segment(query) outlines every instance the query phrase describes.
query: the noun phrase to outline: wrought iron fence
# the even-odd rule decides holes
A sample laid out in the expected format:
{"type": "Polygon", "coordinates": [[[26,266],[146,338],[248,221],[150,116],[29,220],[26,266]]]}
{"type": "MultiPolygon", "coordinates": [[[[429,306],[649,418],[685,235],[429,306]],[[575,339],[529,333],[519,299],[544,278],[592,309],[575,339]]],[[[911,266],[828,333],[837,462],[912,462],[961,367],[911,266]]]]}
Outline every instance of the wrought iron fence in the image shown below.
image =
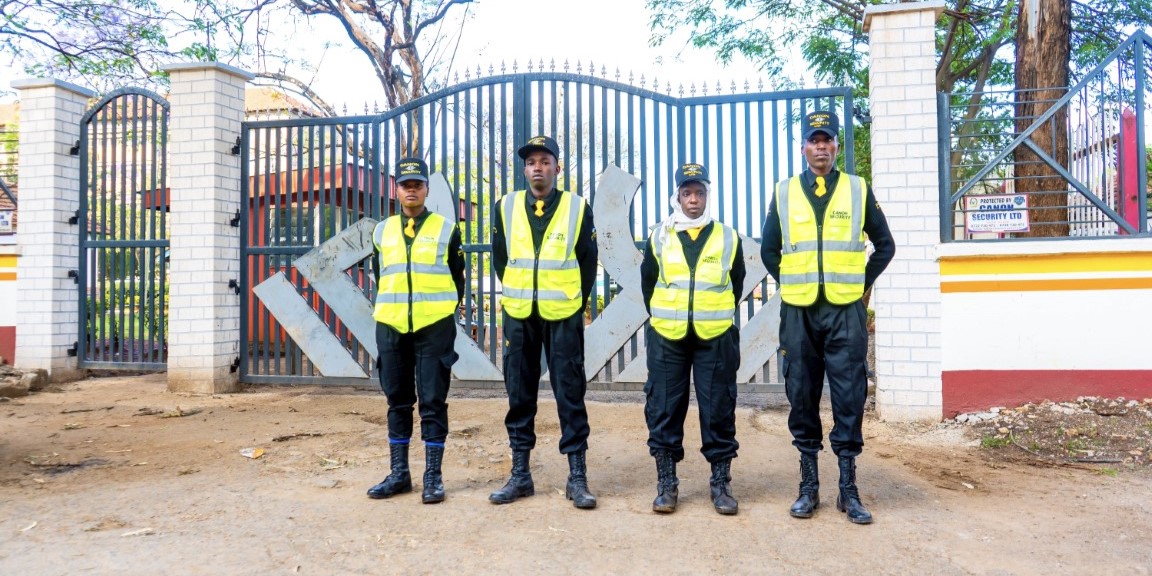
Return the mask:
{"type": "Polygon", "coordinates": [[[113,91],[94,105],[82,118],[80,143],[75,152],[80,155],[81,204],[72,223],[79,227],[79,267],[74,278],[79,287],[79,325],[77,351],[81,368],[126,369],[165,369],[167,355],[168,271],[168,230],[167,135],[169,116],[169,102],[149,91],[132,87],[113,91]]]}
{"type": "MultiPolygon", "coordinates": [[[[642,80],[639,87],[578,70],[574,73],[544,71],[473,78],[380,115],[246,122],[242,138],[242,337],[241,378],[248,382],[339,382],[323,375],[264,302],[251,296],[251,289],[280,272],[366,374],[371,374],[370,358],[360,341],[306,277],[293,268],[293,261],[365,217],[379,219],[400,210],[392,189],[392,169],[397,158],[414,153],[425,158],[433,171],[444,175],[456,195],[458,216],[468,258],[466,312],[460,322],[494,364],[500,365],[499,283],[491,266],[491,225],[497,199],[526,185],[514,151],[533,134],[549,134],[559,142],[562,158],[558,187],[578,192],[595,203],[598,175],[610,162],[643,180],[628,216],[632,236],[640,247],[651,227],[668,213],[673,171],[681,162],[703,162],[712,168],[715,217],[750,237],[758,237],[772,183],[802,170],[798,127],[800,117],[815,108],[830,109],[852,119],[852,92],[843,88],[774,92],[708,94],[709,88],[678,90],[642,80]]],[[[614,295],[614,280],[604,273],[589,306],[588,321],[594,321],[614,295]]],[[[634,338],[600,374],[607,381],[638,352],[634,338]]],[[[365,261],[347,271],[366,299],[371,297],[365,261]]],[[[852,122],[846,122],[843,146],[845,166],[854,167],[852,122]]],[[[742,320],[750,319],[761,301],[749,298],[742,320]]]]}
{"type": "Polygon", "coordinates": [[[940,141],[941,241],[1049,237],[1085,237],[1149,235],[1148,155],[1146,142],[1149,66],[1147,51],[1152,38],[1138,31],[1074,86],[1028,90],[999,90],[939,95],[940,141]]]}

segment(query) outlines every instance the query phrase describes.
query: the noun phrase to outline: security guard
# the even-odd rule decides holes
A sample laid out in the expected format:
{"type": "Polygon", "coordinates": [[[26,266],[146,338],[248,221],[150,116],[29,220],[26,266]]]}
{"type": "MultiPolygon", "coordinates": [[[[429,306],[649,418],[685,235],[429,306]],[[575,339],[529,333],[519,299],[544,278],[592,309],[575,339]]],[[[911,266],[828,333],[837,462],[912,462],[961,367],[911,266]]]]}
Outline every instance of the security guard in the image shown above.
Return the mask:
{"type": "Polygon", "coordinates": [[[673,213],[654,230],[646,246],[641,268],[641,286],[645,304],[651,317],[646,333],[648,375],[645,413],[649,434],[648,445],[657,465],[658,483],[652,510],[661,513],[674,513],[678,500],[677,462],[683,459],[684,424],[689,403],[689,380],[694,375],[702,439],[701,451],[713,469],[710,484],[713,505],[719,514],[732,515],[738,513],[738,503],[730,491],[730,466],[739,446],[735,438],[736,376],[740,361],[739,331],[733,322],[746,273],[740,237],[733,229],[713,220],[708,211],[709,178],[706,166],[688,162],[675,171],[676,192],[670,200],[673,213]]]}
{"type": "Polygon", "coordinates": [[[803,118],[801,150],[809,169],[776,185],[762,233],[761,255],[770,274],[778,282],[781,295],[780,349],[787,396],[791,406],[788,425],[800,454],[801,479],[798,498],[789,511],[796,518],[811,518],[819,504],[818,453],[824,448],[819,408],[825,376],[829,385],[834,425],[828,439],[838,459],[840,475],[837,507],[855,524],[871,524],[872,516],[861,502],[855,480],[855,459],[863,448],[862,424],[866,395],[867,317],[862,297],[895,255],[895,244],[885,218],[869,185],[859,176],[840,172],[834,167],[838,149],[839,119],[831,111],[814,111],[803,118]],[[871,240],[875,250],[870,258],[865,253],[865,239],[871,240]]]}
{"type": "Polygon", "coordinates": [[[377,291],[373,316],[377,323],[378,369],[380,385],[388,401],[388,425],[392,471],[387,478],[367,491],[369,497],[378,499],[413,491],[408,462],[409,444],[413,429],[413,407],[418,401],[426,461],[422,498],[424,504],[442,502],[445,498],[441,467],[448,428],[447,401],[451,367],[458,357],[454,350],[456,331],[455,313],[463,296],[465,263],[457,223],[426,209],[425,204],[429,191],[427,165],[417,157],[399,160],[395,173],[402,211],[377,224],[373,232],[374,256],[373,260],[377,291]]]}
{"type": "Polygon", "coordinates": [[[528,456],[535,445],[534,419],[537,412],[542,346],[546,356],[561,427],[560,452],[568,456],[570,471],[566,486],[566,496],[577,508],[594,509],[597,501],[587,486],[586,453],[589,430],[585,401],[586,383],[584,373],[584,310],[595,279],[598,257],[592,211],[581,196],[555,188],[555,181],[560,172],[558,144],[548,136],[535,136],[518,150],[530,189],[514,192],[503,197],[493,220],[493,266],[502,283],[503,326],[505,346],[503,365],[509,408],[505,421],[513,456],[511,476],[505,486],[489,495],[492,503],[504,504],[535,493],[528,456]]]}

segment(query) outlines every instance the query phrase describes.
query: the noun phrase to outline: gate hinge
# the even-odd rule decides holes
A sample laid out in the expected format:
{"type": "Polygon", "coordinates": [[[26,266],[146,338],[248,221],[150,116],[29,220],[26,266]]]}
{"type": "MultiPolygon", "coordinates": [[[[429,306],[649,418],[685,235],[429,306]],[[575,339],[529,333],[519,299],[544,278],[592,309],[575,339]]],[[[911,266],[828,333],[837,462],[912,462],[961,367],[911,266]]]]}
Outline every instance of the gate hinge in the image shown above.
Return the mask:
{"type": "Polygon", "coordinates": [[[228,288],[232,289],[238,296],[241,292],[238,280],[234,279],[230,279],[228,283],[228,288]]]}
{"type": "Polygon", "coordinates": [[[79,155],[81,141],[77,139],[74,145],[70,148],[69,153],[70,155],[75,156],[79,155]]]}
{"type": "Polygon", "coordinates": [[[237,136],[235,142],[235,143],[230,152],[234,155],[239,155],[241,151],[241,137],[237,136]]]}
{"type": "Polygon", "coordinates": [[[240,364],[240,356],[236,356],[230,366],[230,373],[234,373],[238,371],[240,364]]]}
{"type": "Polygon", "coordinates": [[[73,225],[77,225],[79,221],[80,215],[80,211],[76,210],[72,216],[68,220],[68,224],[73,225]]]}
{"type": "Polygon", "coordinates": [[[73,269],[68,271],[67,276],[73,279],[75,284],[79,284],[78,270],[73,269]]]}
{"type": "Polygon", "coordinates": [[[78,341],[74,341],[71,347],[69,347],[66,351],[67,356],[73,357],[77,356],[78,352],[78,341]]]}
{"type": "Polygon", "coordinates": [[[230,219],[229,223],[233,227],[239,228],[241,218],[241,214],[240,210],[236,210],[234,217],[230,219]]]}

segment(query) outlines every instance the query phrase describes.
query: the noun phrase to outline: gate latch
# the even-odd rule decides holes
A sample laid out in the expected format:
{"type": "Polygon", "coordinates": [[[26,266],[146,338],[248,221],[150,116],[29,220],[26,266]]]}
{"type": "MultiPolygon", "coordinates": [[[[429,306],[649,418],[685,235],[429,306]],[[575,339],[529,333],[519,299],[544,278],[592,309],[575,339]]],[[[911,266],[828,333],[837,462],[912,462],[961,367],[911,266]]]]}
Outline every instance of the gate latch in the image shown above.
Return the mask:
{"type": "Polygon", "coordinates": [[[237,228],[240,226],[241,216],[240,210],[236,210],[236,212],[233,218],[231,218],[229,222],[231,226],[237,228]]]}
{"type": "Polygon", "coordinates": [[[238,136],[235,141],[234,145],[231,149],[231,153],[234,155],[239,155],[241,151],[241,137],[238,136]]]}
{"type": "Polygon", "coordinates": [[[235,279],[230,279],[228,283],[228,288],[232,289],[238,296],[241,291],[238,281],[235,279]]]}
{"type": "Polygon", "coordinates": [[[78,138],[75,143],[69,150],[69,154],[73,156],[77,156],[79,155],[81,143],[78,138]]]}
{"type": "Polygon", "coordinates": [[[78,270],[72,269],[74,270],[68,270],[67,275],[68,277],[73,279],[75,284],[79,284],[78,270]]]}
{"type": "Polygon", "coordinates": [[[76,210],[72,216],[68,220],[69,225],[77,225],[79,221],[80,215],[80,211],[76,210]]]}
{"type": "Polygon", "coordinates": [[[78,350],[78,342],[74,341],[71,347],[69,347],[66,351],[67,356],[72,357],[77,356],[78,350]]]}
{"type": "Polygon", "coordinates": [[[233,373],[237,372],[240,366],[240,357],[235,357],[233,361],[230,366],[230,372],[233,373]]]}

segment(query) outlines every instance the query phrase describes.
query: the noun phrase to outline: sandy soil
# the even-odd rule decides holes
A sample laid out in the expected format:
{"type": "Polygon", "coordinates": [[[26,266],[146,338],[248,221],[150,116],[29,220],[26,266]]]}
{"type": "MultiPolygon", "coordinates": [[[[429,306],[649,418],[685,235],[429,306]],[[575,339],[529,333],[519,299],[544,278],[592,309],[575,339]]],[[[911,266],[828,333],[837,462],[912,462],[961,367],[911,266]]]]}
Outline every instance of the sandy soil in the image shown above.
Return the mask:
{"type": "MultiPolygon", "coordinates": [[[[732,469],[740,515],[722,518],[708,500],[708,467],[699,454],[695,408],[689,414],[689,458],[681,465],[681,509],[667,517],[650,512],[656,472],[647,452],[640,394],[592,394],[589,476],[601,506],[593,511],[575,510],[562,496],[567,464],[556,451],[558,432],[554,403],[543,399],[538,424],[540,439],[532,464],[538,495],[508,506],[489,505],[486,495],[502,484],[509,467],[501,396],[453,391],[446,471],[447,502],[422,506],[418,492],[382,501],[369,500],[363,492],[387,473],[386,403],[381,395],[354,389],[253,387],[233,395],[191,396],[167,393],[163,375],[90,379],[0,404],[0,574],[702,574],[1148,574],[1152,569],[1152,477],[1147,468],[1100,470],[1017,461],[978,445],[959,423],[912,426],[868,420],[865,429],[868,444],[858,466],[861,492],[877,519],[873,526],[852,526],[834,507],[836,476],[834,458],[826,451],[821,461],[824,503],[813,520],[794,520],[786,514],[798,482],[797,457],[789,442],[781,398],[742,398],[737,428],[742,450],[732,469]],[[248,447],[265,451],[257,460],[240,455],[248,447]]],[[[423,448],[415,447],[413,461],[417,478],[423,468],[423,448]]]]}

